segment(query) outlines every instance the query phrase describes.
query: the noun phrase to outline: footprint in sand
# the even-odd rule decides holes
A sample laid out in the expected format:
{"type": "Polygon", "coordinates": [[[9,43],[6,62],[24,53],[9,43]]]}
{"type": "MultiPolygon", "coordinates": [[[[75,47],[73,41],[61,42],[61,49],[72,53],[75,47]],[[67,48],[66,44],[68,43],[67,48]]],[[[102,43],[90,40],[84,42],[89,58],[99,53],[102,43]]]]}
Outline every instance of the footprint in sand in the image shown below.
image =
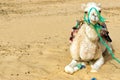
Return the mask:
{"type": "Polygon", "coordinates": [[[11,74],[11,76],[19,76],[19,74],[11,74]]]}
{"type": "Polygon", "coordinates": [[[24,73],[26,74],[30,74],[32,72],[29,71],[27,72],[24,73]]]}

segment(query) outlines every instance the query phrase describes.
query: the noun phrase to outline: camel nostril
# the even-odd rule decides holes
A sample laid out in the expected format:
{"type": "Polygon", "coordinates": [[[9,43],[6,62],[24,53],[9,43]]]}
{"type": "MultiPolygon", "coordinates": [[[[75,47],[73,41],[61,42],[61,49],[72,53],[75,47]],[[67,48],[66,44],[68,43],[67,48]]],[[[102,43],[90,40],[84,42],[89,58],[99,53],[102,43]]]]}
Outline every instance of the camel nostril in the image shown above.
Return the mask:
{"type": "Polygon", "coordinates": [[[95,17],[97,17],[97,15],[95,14],[92,15],[95,17]]]}
{"type": "Polygon", "coordinates": [[[93,13],[93,16],[97,17],[97,15],[93,13]]]}

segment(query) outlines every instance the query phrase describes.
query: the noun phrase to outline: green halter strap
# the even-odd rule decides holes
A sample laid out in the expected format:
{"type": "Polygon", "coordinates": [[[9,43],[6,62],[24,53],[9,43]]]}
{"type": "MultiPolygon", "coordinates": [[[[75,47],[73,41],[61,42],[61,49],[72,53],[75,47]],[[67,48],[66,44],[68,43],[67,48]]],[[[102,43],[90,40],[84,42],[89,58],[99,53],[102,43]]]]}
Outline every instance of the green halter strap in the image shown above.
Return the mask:
{"type": "Polygon", "coordinates": [[[102,17],[99,12],[96,8],[92,7],[88,13],[88,19],[86,18],[86,14],[84,14],[84,21],[88,24],[92,26],[96,32],[99,38],[101,43],[105,46],[110,54],[114,60],[116,60],[119,64],[120,62],[120,60],[117,58],[115,56],[112,50],[102,38],[99,32],[99,30],[103,29],[101,28],[103,27],[97,24],[93,25],[94,24],[90,23],[90,13],[93,9],[97,12],[99,19],[100,22],[105,22],[105,18],[102,17]]]}
{"type": "Polygon", "coordinates": [[[88,23],[88,24],[92,24],[90,22],[90,13],[93,9],[97,12],[99,19],[100,22],[105,22],[105,18],[102,17],[99,12],[96,8],[93,7],[89,10],[88,15],[88,19],[86,18],[86,14],[84,14],[84,21],[88,23]]]}

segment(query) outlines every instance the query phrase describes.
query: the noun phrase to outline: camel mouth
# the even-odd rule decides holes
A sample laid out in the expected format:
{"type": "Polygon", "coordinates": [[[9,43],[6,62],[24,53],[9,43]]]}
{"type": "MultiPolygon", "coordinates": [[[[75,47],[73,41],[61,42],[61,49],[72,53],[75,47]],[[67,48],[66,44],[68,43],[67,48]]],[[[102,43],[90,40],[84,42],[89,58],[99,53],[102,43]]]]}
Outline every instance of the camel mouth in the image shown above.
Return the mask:
{"type": "Polygon", "coordinates": [[[91,23],[95,24],[99,22],[95,20],[91,20],[91,23]]]}

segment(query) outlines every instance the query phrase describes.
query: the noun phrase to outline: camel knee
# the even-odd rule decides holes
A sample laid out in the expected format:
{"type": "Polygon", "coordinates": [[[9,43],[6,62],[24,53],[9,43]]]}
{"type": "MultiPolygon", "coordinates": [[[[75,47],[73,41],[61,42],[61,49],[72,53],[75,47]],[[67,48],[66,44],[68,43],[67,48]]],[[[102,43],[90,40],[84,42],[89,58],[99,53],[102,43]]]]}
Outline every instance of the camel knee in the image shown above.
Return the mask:
{"type": "Polygon", "coordinates": [[[73,59],[70,63],[70,65],[69,63],[66,67],[65,65],[65,72],[72,74],[73,73],[76,71],[74,68],[78,63],[77,61],[73,59]]]}

